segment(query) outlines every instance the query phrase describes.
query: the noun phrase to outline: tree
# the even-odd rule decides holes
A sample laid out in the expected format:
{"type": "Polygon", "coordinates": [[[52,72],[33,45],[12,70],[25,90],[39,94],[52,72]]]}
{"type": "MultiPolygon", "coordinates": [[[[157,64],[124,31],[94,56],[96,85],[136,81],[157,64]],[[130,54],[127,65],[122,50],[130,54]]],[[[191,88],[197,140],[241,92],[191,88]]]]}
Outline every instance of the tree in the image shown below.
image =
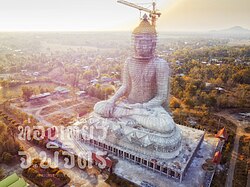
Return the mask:
{"type": "Polygon", "coordinates": [[[30,167],[27,172],[28,176],[31,178],[35,177],[38,173],[39,172],[35,169],[31,167],[30,167]]]}
{"type": "Polygon", "coordinates": [[[61,170],[57,171],[57,172],[55,176],[61,180],[61,181],[65,180],[65,176],[63,172],[61,170]]]}
{"type": "Polygon", "coordinates": [[[36,158],[32,160],[32,165],[40,165],[41,161],[41,159],[37,158],[36,158]]]}
{"type": "Polygon", "coordinates": [[[4,79],[1,83],[1,86],[4,88],[9,87],[9,81],[5,80],[4,79]]]}
{"type": "Polygon", "coordinates": [[[13,156],[8,152],[4,152],[2,155],[3,162],[7,164],[10,164],[12,162],[13,158],[13,156]]]}
{"type": "Polygon", "coordinates": [[[42,94],[46,92],[47,90],[40,86],[39,87],[39,93],[42,94]]]}
{"type": "Polygon", "coordinates": [[[171,98],[170,103],[170,108],[175,108],[173,109],[180,108],[181,104],[179,103],[177,99],[173,98],[171,98]]]}
{"type": "Polygon", "coordinates": [[[234,74],[232,78],[236,83],[245,84],[250,84],[250,68],[246,68],[248,69],[244,69],[239,71],[235,74],[234,74]]]}
{"type": "Polygon", "coordinates": [[[102,98],[107,99],[108,99],[108,96],[113,94],[115,90],[113,86],[109,85],[111,86],[107,86],[101,89],[102,91],[102,98]]]}
{"type": "Polygon", "coordinates": [[[33,95],[34,91],[31,87],[24,86],[23,88],[22,86],[22,96],[25,101],[29,101],[30,97],[33,95]]]}
{"type": "Polygon", "coordinates": [[[42,178],[43,180],[43,175],[41,174],[37,174],[35,177],[36,180],[40,182],[41,182],[42,178]]]}
{"type": "Polygon", "coordinates": [[[91,79],[93,76],[93,72],[91,70],[87,70],[82,74],[82,78],[87,80],[91,80],[91,79]]]}
{"type": "Polygon", "coordinates": [[[1,167],[0,170],[0,181],[4,176],[4,171],[1,167]]]}
{"type": "Polygon", "coordinates": [[[52,180],[53,179],[48,179],[44,181],[44,187],[54,187],[55,185],[52,180]]]}

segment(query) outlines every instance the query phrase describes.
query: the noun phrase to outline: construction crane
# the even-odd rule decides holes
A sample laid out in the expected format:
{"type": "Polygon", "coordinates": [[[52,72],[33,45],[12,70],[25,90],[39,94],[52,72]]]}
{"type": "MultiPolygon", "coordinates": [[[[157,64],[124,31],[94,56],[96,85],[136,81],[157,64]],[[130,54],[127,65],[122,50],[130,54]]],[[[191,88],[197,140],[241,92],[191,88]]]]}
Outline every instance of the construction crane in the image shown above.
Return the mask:
{"type": "Polygon", "coordinates": [[[141,6],[137,5],[133,3],[128,2],[124,0],[119,0],[116,2],[123,4],[137,9],[141,11],[143,11],[149,13],[149,15],[151,18],[151,22],[153,26],[156,26],[156,22],[157,18],[161,16],[161,13],[156,10],[156,3],[154,2],[152,3],[153,9],[151,10],[147,8],[145,8],[141,6]]]}

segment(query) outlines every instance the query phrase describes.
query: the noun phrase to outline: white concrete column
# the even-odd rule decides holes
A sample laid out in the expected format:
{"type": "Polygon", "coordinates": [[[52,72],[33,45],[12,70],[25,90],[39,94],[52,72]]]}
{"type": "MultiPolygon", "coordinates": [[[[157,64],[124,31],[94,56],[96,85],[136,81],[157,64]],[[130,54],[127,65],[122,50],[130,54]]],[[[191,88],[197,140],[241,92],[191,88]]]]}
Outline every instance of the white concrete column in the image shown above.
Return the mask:
{"type": "Polygon", "coordinates": [[[180,173],[180,182],[182,182],[183,177],[183,173],[180,173]]]}

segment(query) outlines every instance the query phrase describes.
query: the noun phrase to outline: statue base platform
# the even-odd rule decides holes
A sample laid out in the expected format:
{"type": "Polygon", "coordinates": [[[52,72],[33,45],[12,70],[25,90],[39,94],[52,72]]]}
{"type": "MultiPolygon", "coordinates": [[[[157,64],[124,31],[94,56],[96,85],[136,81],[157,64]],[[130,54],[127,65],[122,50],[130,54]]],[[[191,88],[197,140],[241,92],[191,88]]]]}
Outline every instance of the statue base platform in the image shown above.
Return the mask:
{"type": "Polygon", "coordinates": [[[127,153],[135,155],[146,160],[150,160],[153,159],[158,160],[165,159],[163,160],[171,159],[179,155],[182,149],[181,144],[182,137],[181,132],[177,125],[171,132],[165,133],[161,133],[151,130],[145,128],[138,124],[134,121],[130,119],[126,118],[121,118],[117,119],[113,118],[103,118],[93,112],[87,122],[88,127],[92,127],[93,131],[93,139],[106,145],[117,149],[127,153]]]}
{"type": "Polygon", "coordinates": [[[212,158],[216,149],[219,140],[213,136],[209,136],[205,135],[203,141],[203,131],[183,126],[179,126],[182,132],[183,137],[183,141],[182,145],[183,149],[179,156],[174,159],[169,160],[165,162],[165,166],[169,169],[163,169],[160,171],[156,168],[151,168],[150,166],[142,165],[128,159],[124,159],[116,156],[110,156],[118,160],[113,172],[120,177],[130,181],[135,184],[139,186],[164,187],[168,186],[179,187],[194,187],[203,186],[205,178],[206,172],[202,167],[202,164],[205,163],[207,158],[212,158]],[[181,168],[180,170],[175,168],[181,168]]]}
{"type": "Polygon", "coordinates": [[[91,129],[92,133],[86,132],[87,133],[82,132],[82,142],[86,145],[90,145],[90,147],[94,147],[111,154],[115,157],[130,161],[167,176],[182,181],[194,155],[199,148],[203,140],[205,132],[200,130],[195,129],[179,125],[176,125],[176,131],[180,136],[175,139],[171,138],[171,134],[165,137],[160,133],[153,132],[143,128],[137,127],[137,123],[128,123],[123,120],[119,121],[115,120],[104,120],[100,116],[91,115],[87,122],[74,125],[80,125],[87,126],[91,129]],[[163,152],[157,148],[161,146],[165,140],[174,139],[173,142],[177,142],[178,148],[169,152],[163,152]],[[146,142],[143,137],[148,137],[146,142]]]}

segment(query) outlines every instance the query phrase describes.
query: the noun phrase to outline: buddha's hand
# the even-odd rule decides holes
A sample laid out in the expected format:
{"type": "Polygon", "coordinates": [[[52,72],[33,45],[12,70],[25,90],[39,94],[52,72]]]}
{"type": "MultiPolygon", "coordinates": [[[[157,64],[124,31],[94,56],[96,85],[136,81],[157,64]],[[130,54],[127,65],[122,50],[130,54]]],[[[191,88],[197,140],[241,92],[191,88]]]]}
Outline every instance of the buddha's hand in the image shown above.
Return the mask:
{"type": "Polygon", "coordinates": [[[134,103],[136,104],[129,104],[129,106],[131,109],[136,108],[143,108],[143,104],[139,103],[134,103]]]}
{"type": "Polygon", "coordinates": [[[112,117],[115,105],[115,103],[111,101],[107,101],[105,107],[104,112],[104,116],[107,117],[112,117]]]}

